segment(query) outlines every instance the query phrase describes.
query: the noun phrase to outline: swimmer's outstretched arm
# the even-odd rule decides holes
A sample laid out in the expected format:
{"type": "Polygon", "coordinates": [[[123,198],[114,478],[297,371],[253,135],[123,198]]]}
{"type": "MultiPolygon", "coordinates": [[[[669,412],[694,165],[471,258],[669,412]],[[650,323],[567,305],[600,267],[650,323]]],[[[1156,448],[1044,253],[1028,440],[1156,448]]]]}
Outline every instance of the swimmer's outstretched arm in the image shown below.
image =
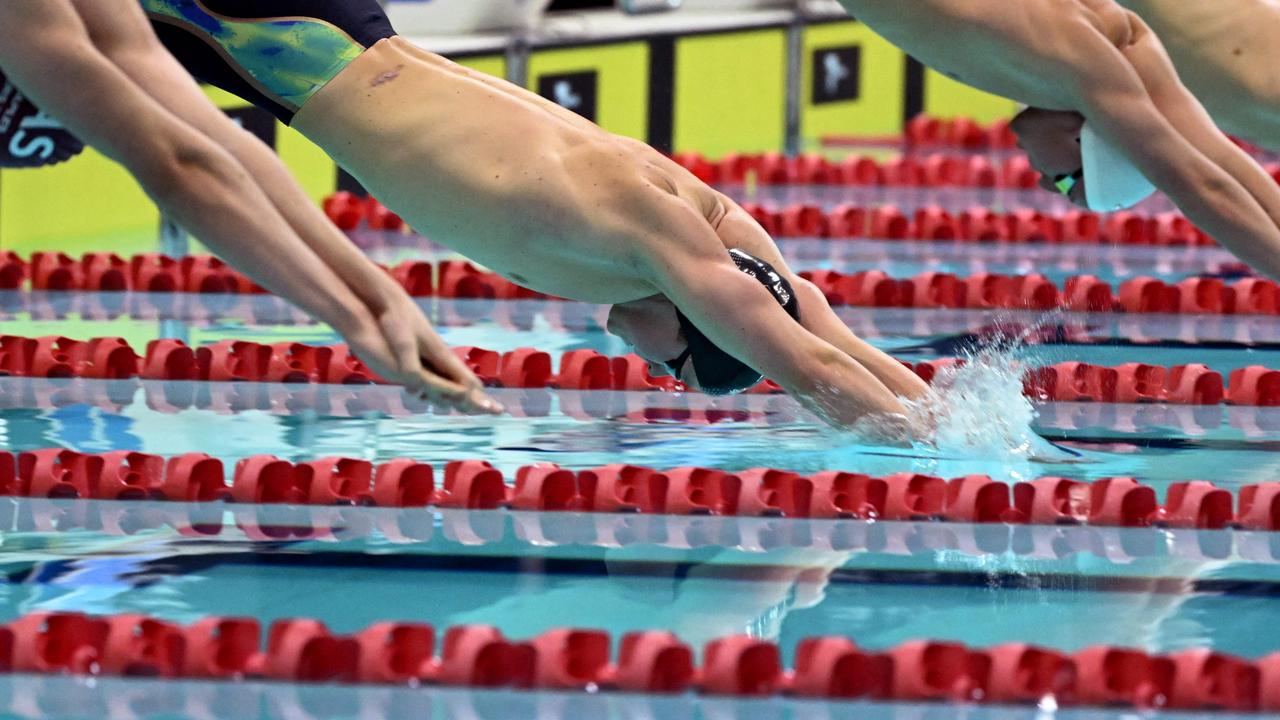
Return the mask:
{"type": "Polygon", "coordinates": [[[423,379],[394,374],[396,359],[376,329],[376,319],[333,271],[301,241],[240,163],[199,131],[187,125],[146,94],[94,47],[85,25],[67,0],[0,4],[0,62],[11,79],[43,109],[59,119],[78,136],[130,169],[151,197],[175,219],[261,283],[327,323],[344,336],[377,372],[422,392],[423,379]]]}
{"type": "MultiPolygon", "coordinates": [[[[1252,157],[1233,142],[1222,132],[1206,109],[1181,81],[1172,60],[1155,33],[1137,16],[1133,14],[1134,43],[1123,51],[1137,71],[1157,108],[1184,138],[1243,187],[1261,205],[1273,224],[1280,226],[1280,186],[1252,157]]],[[[1266,261],[1255,265],[1274,278],[1280,265],[1280,257],[1270,253],[1266,261]]],[[[1248,250],[1227,245],[1241,257],[1248,250]]]]}
{"type": "Polygon", "coordinates": [[[190,75],[160,43],[141,8],[136,2],[121,6],[93,0],[71,0],[88,27],[93,44],[149,96],[232,154],[245,168],[301,240],[344,282],[350,291],[360,299],[375,320],[374,327],[397,360],[396,375],[413,375],[433,391],[424,394],[434,401],[448,400],[466,411],[497,411],[501,407],[485,395],[476,376],[455,356],[431,326],[421,309],[393,279],[369,260],[314,204],[273,151],[210,103],[190,75]]]}
{"type": "Polygon", "coordinates": [[[928,392],[928,386],[922,379],[894,358],[858,337],[837,315],[820,289],[812,283],[799,277],[789,268],[771,237],[748,213],[730,199],[717,193],[717,199],[723,213],[713,227],[726,246],[741,249],[772,264],[792,285],[800,302],[802,324],[810,332],[850,356],[864,367],[901,399],[918,399],[928,392]]]}
{"type": "Polygon", "coordinates": [[[1173,200],[1188,218],[1249,264],[1274,279],[1280,280],[1280,190],[1266,173],[1219,131],[1197,100],[1184,88],[1157,37],[1134,15],[1135,42],[1123,51],[1090,25],[1083,28],[1063,71],[1087,122],[1173,200]]]}
{"type": "Polygon", "coordinates": [[[724,246],[703,217],[685,201],[651,185],[652,200],[645,203],[644,228],[632,229],[638,242],[630,246],[646,248],[635,261],[652,275],[656,291],[670,299],[712,342],[778,383],[807,407],[834,425],[849,427],[871,414],[902,415],[905,410],[892,391],[847,354],[795,322],[762,285],[740,272],[724,252],[724,246]]]}

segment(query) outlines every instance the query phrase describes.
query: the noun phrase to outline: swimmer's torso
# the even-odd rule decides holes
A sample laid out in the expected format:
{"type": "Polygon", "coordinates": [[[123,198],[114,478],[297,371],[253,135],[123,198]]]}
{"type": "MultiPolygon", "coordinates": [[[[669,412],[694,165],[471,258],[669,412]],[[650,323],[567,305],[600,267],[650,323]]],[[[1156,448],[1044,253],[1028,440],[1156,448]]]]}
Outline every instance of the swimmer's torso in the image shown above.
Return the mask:
{"type": "Polygon", "coordinates": [[[1092,24],[1120,48],[1129,43],[1129,26],[1124,10],[1109,0],[909,0],[842,0],[849,12],[881,35],[927,65],[972,86],[1036,107],[1063,110],[1076,109],[1061,81],[1061,74],[1048,59],[1055,56],[1055,48],[1074,41],[1067,19],[1092,24]]]}
{"type": "Polygon", "coordinates": [[[1120,0],[1122,4],[1137,13],[1158,35],[1174,61],[1182,79],[1204,104],[1224,130],[1274,148],[1280,143],[1280,76],[1273,59],[1280,42],[1280,2],[1272,0],[1120,0]]]}
{"type": "Polygon", "coordinates": [[[294,126],[319,144],[378,197],[420,231],[517,282],[540,291],[590,302],[622,302],[652,295],[655,291],[638,269],[638,250],[623,227],[638,194],[655,191],[652,182],[666,182],[667,171],[657,169],[628,142],[586,124],[572,123],[534,103],[493,88],[468,75],[451,62],[425,52],[397,37],[376,44],[310,100],[295,117],[294,126]]]}

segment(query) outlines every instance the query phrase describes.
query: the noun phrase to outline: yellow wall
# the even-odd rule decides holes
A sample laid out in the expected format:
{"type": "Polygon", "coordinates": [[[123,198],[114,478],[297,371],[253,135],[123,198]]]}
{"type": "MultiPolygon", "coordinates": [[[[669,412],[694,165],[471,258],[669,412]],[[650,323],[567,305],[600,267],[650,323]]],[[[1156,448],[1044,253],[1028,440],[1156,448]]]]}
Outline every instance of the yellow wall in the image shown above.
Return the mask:
{"type": "Polygon", "coordinates": [[[925,76],[924,110],[927,115],[947,119],[963,116],[969,117],[982,123],[988,123],[997,119],[1010,117],[1018,111],[1019,105],[1013,101],[978,90],[958,82],[929,68],[925,76]]]}
{"type": "Polygon", "coordinates": [[[123,253],[154,249],[159,222],[157,209],[123,168],[90,149],[81,156],[63,165],[35,170],[0,170],[0,248],[23,253],[54,248],[77,252],[92,249],[117,249],[123,253]]]}
{"type": "Polygon", "coordinates": [[[491,55],[487,56],[473,56],[457,59],[458,64],[497,77],[502,78],[506,78],[506,60],[504,56],[500,55],[491,55]]]}
{"type": "Polygon", "coordinates": [[[770,29],[740,33],[729,33],[683,38],[676,43],[673,144],[675,152],[697,151],[713,158],[732,152],[781,151],[785,143],[787,41],[785,29],[770,29]]]}
{"type": "Polygon", "coordinates": [[[801,139],[807,147],[826,136],[839,135],[889,135],[901,132],[904,109],[905,54],[860,22],[842,22],[812,26],[804,30],[801,89],[801,139]],[[814,105],[813,98],[814,53],[823,49],[856,46],[861,48],[860,81],[860,96],[858,100],[814,105]]]}
{"type": "Polygon", "coordinates": [[[597,123],[607,131],[644,140],[648,132],[649,48],[646,42],[629,42],[620,44],[556,49],[538,50],[531,53],[528,66],[528,88],[536,92],[541,78],[546,75],[594,71],[597,75],[597,123]]]}

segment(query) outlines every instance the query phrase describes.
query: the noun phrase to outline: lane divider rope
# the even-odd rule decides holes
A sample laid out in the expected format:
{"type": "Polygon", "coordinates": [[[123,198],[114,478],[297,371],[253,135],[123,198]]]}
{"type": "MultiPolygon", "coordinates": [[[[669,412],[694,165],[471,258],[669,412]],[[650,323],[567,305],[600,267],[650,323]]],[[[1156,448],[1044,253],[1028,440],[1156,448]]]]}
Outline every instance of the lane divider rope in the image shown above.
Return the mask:
{"type": "Polygon", "coordinates": [[[1280,531],[1280,481],[1245,485],[1236,495],[1205,480],[1172,483],[1162,505],[1154,488],[1127,476],[1083,482],[1057,476],[1011,484],[981,474],[949,479],[905,472],[879,477],[839,470],[807,475],[768,467],[729,472],[701,466],[662,470],[620,463],[575,471],[545,462],[518,468],[512,485],[489,461],[459,460],[445,464],[438,486],[434,466],[403,457],[379,464],[354,458],[330,457],[296,463],[270,455],[253,455],[236,462],[228,485],[222,460],[200,452],[166,458],[130,450],[95,454],[52,448],[17,453],[0,452],[0,495],[26,497],[312,505],[357,505],[489,509],[507,508],[520,511],[919,521],[1036,525],[1085,524],[1103,527],[1160,527],[1280,531]]]}
{"type": "MultiPolygon", "coordinates": [[[[978,149],[1011,150],[1017,148],[1018,137],[1013,133],[1011,120],[1007,118],[998,118],[987,124],[980,123],[969,117],[940,118],[921,113],[907,122],[901,135],[897,137],[900,143],[912,148],[923,147],[945,147],[974,150],[978,149]]],[[[1260,157],[1266,154],[1260,147],[1238,138],[1230,137],[1234,143],[1253,156],[1260,157]]]]}
{"type": "MultiPolygon", "coordinates": [[[[1061,288],[1039,273],[1014,276],[983,272],[965,276],[939,272],[924,272],[907,279],[896,279],[879,270],[847,273],[830,270],[810,270],[799,273],[817,286],[834,306],[946,309],[1015,309],[1134,313],[1178,313],[1224,315],[1280,315],[1280,285],[1264,278],[1246,277],[1230,283],[1218,278],[1193,277],[1172,284],[1142,275],[1125,281],[1117,288],[1093,275],[1071,276],[1061,288]]],[[[223,293],[260,294],[263,290],[213,256],[189,256],[179,261],[157,254],[137,255],[129,261],[110,253],[88,253],[78,260],[59,253],[35,253],[30,264],[11,252],[0,253],[0,289],[22,289],[29,274],[34,290],[223,293]]],[[[435,263],[409,260],[387,270],[412,296],[511,300],[556,298],[517,285],[496,274],[459,259],[435,263]]]]}
{"type": "MultiPolygon", "coordinates": [[[[788,156],[775,152],[759,154],[728,154],[715,161],[695,152],[685,152],[673,155],[672,159],[702,181],[711,184],[741,184],[753,181],[763,186],[826,186],[916,188],[964,188],[1012,190],[1031,190],[1040,188],[1041,176],[1024,152],[1004,152],[997,155],[926,147],[907,151],[882,160],[867,154],[852,154],[835,163],[817,152],[788,156]]],[[[1274,179],[1280,179],[1280,163],[1263,161],[1261,166],[1274,179]]]]}
{"type": "Polygon", "coordinates": [[[113,537],[132,537],[167,529],[181,537],[274,543],[300,541],[338,543],[368,538],[397,545],[435,543],[449,548],[523,544],[538,548],[576,546],[609,548],[643,545],[679,550],[716,547],[757,554],[783,549],[915,557],[950,551],[973,557],[1007,555],[1036,560],[1064,560],[1086,554],[1115,563],[1129,563],[1138,558],[1174,558],[1204,562],[1236,558],[1269,565],[1280,561],[1280,545],[1271,531],[1216,532],[1208,536],[1200,529],[1109,527],[1094,525],[1018,525],[987,523],[807,521],[775,516],[751,518],[709,515],[661,516],[636,513],[588,514],[571,518],[563,513],[535,511],[485,512],[464,508],[415,507],[383,508],[361,505],[290,505],[74,500],[9,497],[0,502],[0,531],[7,533],[48,533],[81,530],[113,537]]]}
{"type": "Polygon", "coordinates": [[[260,622],[251,618],[212,616],[184,626],[137,614],[100,617],[61,612],[28,614],[0,628],[0,670],[22,673],[305,682],[412,685],[422,684],[593,692],[604,691],[669,694],[691,691],[710,696],[787,696],[828,699],[1035,705],[1051,699],[1059,706],[1261,711],[1280,710],[1280,652],[1255,661],[1198,648],[1161,656],[1130,648],[1098,645],[1069,654],[1027,644],[1007,644],[979,650],[947,641],[910,641],[881,652],[865,651],[847,637],[815,637],[802,640],[794,647],[794,669],[785,669],[779,645],[742,634],[710,640],[699,659],[676,635],[662,630],[624,634],[617,646],[605,630],[555,628],[522,643],[508,639],[496,627],[459,625],[443,631],[438,654],[436,629],[421,623],[380,622],[352,635],[334,634],[319,620],[293,618],[273,621],[264,638],[260,622]]]}
{"type": "MultiPolygon", "coordinates": [[[[956,214],[937,206],[925,206],[910,214],[891,204],[869,207],[851,203],[840,204],[829,210],[817,204],[794,203],[775,210],[753,202],[741,205],[772,237],[791,238],[953,241],[964,243],[995,242],[1010,244],[1046,243],[1172,246],[1217,246],[1216,242],[1179,213],[1171,212],[1148,215],[1132,210],[1102,215],[1084,210],[1072,210],[1061,213],[1044,213],[1030,208],[998,213],[980,205],[956,214]]],[[[328,217],[340,228],[349,232],[360,228],[388,232],[412,232],[401,219],[372,198],[362,198],[348,192],[337,192],[323,202],[328,217]]]]}
{"type": "MultiPolygon", "coordinates": [[[[0,290],[77,291],[117,292],[266,294],[265,290],[242,273],[213,256],[197,255],[175,258],[159,253],[143,253],[126,258],[111,252],[89,252],[76,259],[62,252],[35,252],[26,260],[15,252],[0,250],[0,290]]],[[[394,267],[383,267],[412,296],[431,296],[433,289],[433,269],[430,263],[406,260],[394,267]]]]}
{"type": "MultiPolygon", "coordinates": [[[[343,344],[317,346],[294,342],[267,344],[230,339],[194,349],[175,339],[151,340],[141,356],[124,338],[106,337],[83,341],[57,336],[33,338],[3,334],[0,338],[0,376],[59,378],[168,380],[172,381],[359,384],[382,382],[343,344]]],[[[1111,367],[1078,362],[1064,362],[1028,370],[1024,377],[1024,393],[1035,399],[1059,402],[1148,403],[1199,405],[1229,404],[1262,407],[1280,406],[1280,371],[1256,365],[1233,370],[1225,383],[1222,375],[1199,363],[1169,367],[1134,362],[1111,367]]],[[[501,388],[638,391],[686,391],[674,378],[651,376],[647,362],[635,355],[609,357],[592,350],[565,351],[555,365],[550,353],[526,347],[504,353],[471,346],[458,346],[451,350],[487,385],[501,388]]],[[[929,383],[964,362],[956,358],[903,364],[929,383]]],[[[780,387],[768,379],[747,392],[757,394],[781,393],[780,387]]]]}
{"type": "MultiPolygon", "coordinates": [[[[1121,343],[1135,345],[1170,342],[1184,348],[1208,343],[1215,346],[1266,347],[1280,343],[1280,325],[1259,324],[1253,316],[1217,316],[1183,315],[1169,316],[1122,314],[1067,316],[1055,322],[1039,323],[1039,310],[1018,318],[1012,311],[975,311],[941,316],[930,313],[903,313],[893,307],[880,312],[846,312],[842,318],[853,331],[866,338],[911,336],[1016,337],[1025,345],[1081,345],[1121,343]]],[[[32,321],[64,320],[74,316],[93,321],[126,318],[140,320],[172,319],[198,323],[229,318],[241,319],[250,324],[282,326],[318,326],[318,322],[278,296],[70,292],[64,293],[22,292],[5,309],[11,314],[28,313],[32,321]]],[[[448,301],[437,304],[431,316],[440,328],[471,326],[482,320],[504,329],[526,331],[548,328],[557,332],[594,331],[604,326],[607,308],[583,303],[550,301],[528,302],[448,301]]]]}

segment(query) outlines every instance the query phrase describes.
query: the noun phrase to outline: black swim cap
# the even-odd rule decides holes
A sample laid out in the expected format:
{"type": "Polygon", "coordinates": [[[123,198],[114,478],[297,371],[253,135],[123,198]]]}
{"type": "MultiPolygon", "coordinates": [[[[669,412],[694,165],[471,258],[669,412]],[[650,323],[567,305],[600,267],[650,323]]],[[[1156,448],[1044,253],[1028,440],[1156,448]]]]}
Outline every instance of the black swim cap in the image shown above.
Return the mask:
{"type": "Polygon", "coordinates": [[[34,168],[63,162],[82,152],[85,146],[80,140],[66,130],[60,123],[46,115],[0,72],[0,167],[13,168],[34,168]]]}
{"type": "MultiPolygon", "coordinates": [[[[686,363],[691,359],[702,391],[714,395],[729,395],[749,389],[764,379],[761,374],[715,345],[677,308],[677,316],[688,344],[687,350],[679,357],[666,363],[675,377],[679,378],[686,363]]],[[[799,304],[791,284],[777,272],[771,264],[735,248],[728,252],[740,271],[754,278],[768,289],[797,323],[800,319],[799,304]]]]}

